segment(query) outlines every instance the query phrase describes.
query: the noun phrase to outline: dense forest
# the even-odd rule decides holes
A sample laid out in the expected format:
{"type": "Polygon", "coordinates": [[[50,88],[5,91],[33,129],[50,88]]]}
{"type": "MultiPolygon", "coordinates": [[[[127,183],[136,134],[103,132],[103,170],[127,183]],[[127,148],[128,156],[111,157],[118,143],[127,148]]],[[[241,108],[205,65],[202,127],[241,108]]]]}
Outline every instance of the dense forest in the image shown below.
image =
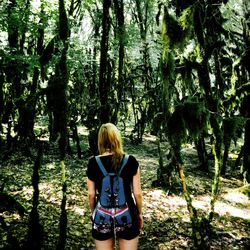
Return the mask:
{"type": "Polygon", "coordinates": [[[250,0],[84,0],[1,0],[0,6],[0,249],[94,249],[91,228],[90,213],[87,202],[86,167],[89,157],[97,154],[97,133],[101,124],[111,122],[117,125],[122,133],[126,152],[137,157],[141,168],[144,205],[145,228],[142,232],[139,249],[250,249],[250,62],[250,0]]]}

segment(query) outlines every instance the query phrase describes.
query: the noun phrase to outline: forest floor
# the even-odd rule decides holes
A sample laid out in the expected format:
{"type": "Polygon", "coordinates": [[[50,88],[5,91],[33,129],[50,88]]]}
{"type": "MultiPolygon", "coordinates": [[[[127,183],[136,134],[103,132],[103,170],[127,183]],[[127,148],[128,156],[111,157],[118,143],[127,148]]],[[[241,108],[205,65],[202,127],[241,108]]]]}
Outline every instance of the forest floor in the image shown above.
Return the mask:
{"type": "MultiPolygon", "coordinates": [[[[140,236],[139,249],[149,250],[186,249],[193,249],[192,230],[188,211],[177,173],[172,177],[175,181],[173,190],[165,190],[159,187],[153,187],[152,182],[157,179],[158,153],[156,138],[146,134],[141,145],[132,145],[127,137],[124,138],[124,145],[126,152],[135,156],[139,162],[141,169],[142,186],[144,202],[143,211],[145,226],[140,236]]],[[[215,206],[215,216],[212,223],[212,233],[207,240],[210,245],[210,249],[250,249],[250,202],[249,197],[238,190],[243,184],[238,169],[220,179],[220,185],[219,196],[215,206]]],[[[94,244],[91,234],[90,212],[88,206],[86,180],[86,168],[89,155],[86,152],[81,160],[75,156],[68,156],[65,162],[67,187],[67,234],[66,249],[94,249],[94,244]]],[[[39,172],[40,177],[39,190],[39,204],[38,209],[40,221],[43,228],[43,249],[56,249],[57,242],[59,237],[59,228],[60,208],[62,197],[62,185],[61,170],[55,146],[51,145],[45,148],[41,168],[39,172]]],[[[4,212],[0,213],[3,218],[9,231],[18,241],[22,248],[28,233],[28,223],[32,205],[33,190],[31,179],[36,152],[34,150],[34,158],[26,158],[17,153],[0,163],[0,175],[6,178],[4,191],[12,196],[26,207],[26,212],[22,218],[16,213],[4,212]]],[[[183,152],[187,182],[193,201],[193,205],[197,208],[199,215],[207,215],[210,207],[211,188],[213,177],[213,165],[211,160],[211,168],[208,173],[198,170],[198,164],[196,151],[193,145],[186,145],[183,152]]],[[[7,233],[0,225],[0,249],[9,249],[7,233]]],[[[82,150],[87,152],[87,138],[86,131],[80,131],[82,150]]],[[[232,149],[230,156],[229,166],[231,166],[236,157],[232,149]]],[[[167,150],[167,145],[163,145],[162,150],[167,150]]],[[[168,159],[164,159],[166,164],[168,159]]]]}

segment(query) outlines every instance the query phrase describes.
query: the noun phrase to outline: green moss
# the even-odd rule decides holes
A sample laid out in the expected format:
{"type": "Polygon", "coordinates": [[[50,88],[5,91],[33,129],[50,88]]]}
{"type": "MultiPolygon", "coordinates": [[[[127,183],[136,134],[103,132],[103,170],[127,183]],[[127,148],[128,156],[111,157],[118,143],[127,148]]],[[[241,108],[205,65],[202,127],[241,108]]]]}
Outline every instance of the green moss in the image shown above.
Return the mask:
{"type": "Polygon", "coordinates": [[[226,144],[232,140],[236,143],[237,140],[241,135],[244,128],[245,123],[246,119],[244,117],[238,116],[234,116],[236,117],[225,118],[223,121],[224,142],[226,144]]]}
{"type": "Polygon", "coordinates": [[[201,102],[195,97],[187,97],[181,103],[177,105],[168,123],[168,135],[170,138],[173,145],[180,145],[186,141],[188,135],[195,139],[199,136],[202,132],[207,130],[207,123],[209,116],[209,114],[203,102],[201,102]]]}
{"type": "MultiPolygon", "coordinates": [[[[236,191],[240,192],[246,195],[250,198],[250,184],[246,185],[245,185],[241,187],[236,189],[236,191]]],[[[249,221],[250,223],[250,220],[249,221]]]]}

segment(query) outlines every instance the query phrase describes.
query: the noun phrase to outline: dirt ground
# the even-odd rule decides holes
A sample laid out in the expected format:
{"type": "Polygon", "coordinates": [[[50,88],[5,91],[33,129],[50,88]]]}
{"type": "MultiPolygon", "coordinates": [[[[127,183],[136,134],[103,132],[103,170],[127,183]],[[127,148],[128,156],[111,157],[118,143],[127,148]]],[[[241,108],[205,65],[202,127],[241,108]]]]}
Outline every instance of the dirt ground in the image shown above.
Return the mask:
{"type": "MultiPolygon", "coordinates": [[[[158,155],[156,138],[150,135],[146,135],[142,144],[138,145],[131,145],[127,137],[123,140],[126,152],[135,156],[139,162],[141,170],[142,186],[144,203],[143,210],[145,226],[140,236],[139,249],[151,250],[184,249],[193,249],[192,230],[185,199],[182,194],[181,185],[176,172],[173,177],[175,182],[173,190],[165,190],[159,187],[152,187],[152,182],[156,180],[158,164],[158,155]]],[[[238,191],[239,187],[244,185],[237,169],[232,173],[228,168],[229,174],[220,180],[220,192],[215,208],[216,213],[212,224],[213,232],[207,239],[210,245],[210,249],[250,249],[250,201],[248,196],[238,191]]],[[[86,181],[86,166],[89,155],[85,152],[83,159],[79,159],[75,156],[68,156],[65,162],[67,186],[67,203],[66,207],[68,216],[66,249],[94,249],[94,244],[91,234],[90,212],[88,207],[86,181]]],[[[45,149],[41,168],[39,172],[40,177],[39,190],[39,204],[38,209],[40,222],[43,228],[43,249],[56,249],[59,233],[60,208],[62,197],[62,182],[60,165],[58,161],[58,155],[52,144],[45,149]]],[[[17,239],[18,243],[22,247],[27,236],[29,214],[32,207],[33,188],[31,184],[31,179],[34,159],[26,158],[16,153],[7,160],[0,163],[0,176],[6,178],[4,192],[11,195],[25,207],[26,211],[23,217],[19,216],[15,211],[11,212],[7,211],[0,213],[6,224],[10,233],[17,239]]],[[[197,170],[198,161],[194,145],[186,145],[183,151],[187,181],[194,205],[197,209],[200,215],[206,215],[210,208],[210,196],[213,177],[213,164],[208,174],[197,170]]],[[[0,226],[0,249],[9,249],[7,230],[0,226]]],[[[87,139],[83,133],[81,138],[83,151],[87,148],[87,139]]],[[[230,161],[236,160],[233,150],[230,154],[230,161]]],[[[167,146],[162,145],[162,151],[167,150],[167,146]]]]}

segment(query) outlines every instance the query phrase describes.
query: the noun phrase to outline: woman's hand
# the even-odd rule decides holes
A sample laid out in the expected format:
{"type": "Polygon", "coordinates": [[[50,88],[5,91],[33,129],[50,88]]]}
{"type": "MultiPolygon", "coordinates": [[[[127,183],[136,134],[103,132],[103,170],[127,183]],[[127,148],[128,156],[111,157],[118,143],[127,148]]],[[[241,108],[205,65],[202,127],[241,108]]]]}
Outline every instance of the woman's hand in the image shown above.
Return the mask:
{"type": "Polygon", "coordinates": [[[142,230],[144,226],[144,223],[142,214],[139,214],[138,216],[139,222],[139,226],[140,230],[142,230]]]}

